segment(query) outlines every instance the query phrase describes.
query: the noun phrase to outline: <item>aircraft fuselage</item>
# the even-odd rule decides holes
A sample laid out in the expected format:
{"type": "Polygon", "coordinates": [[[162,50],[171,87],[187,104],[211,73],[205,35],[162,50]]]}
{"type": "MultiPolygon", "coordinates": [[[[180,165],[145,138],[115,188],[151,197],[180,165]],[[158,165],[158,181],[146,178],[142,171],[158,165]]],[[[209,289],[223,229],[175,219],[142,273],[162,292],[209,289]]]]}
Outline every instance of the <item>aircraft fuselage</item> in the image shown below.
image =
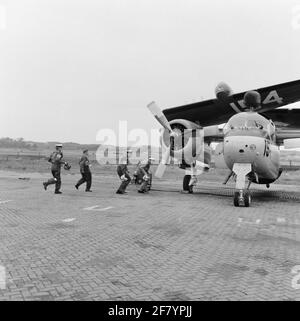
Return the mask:
{"type": "Polygon", "coordinates": [[[244,112],[235,115],[230,119],[224,128],[224,160],[229,169],[232,170],[235,163],[246,164],[251,164],[252,168],[252,172],[249,177],[251,178],[252,182],[262,184],[269,184],[273,182],[279,177],[281,172],[280,165],[280,151],[275,141],[275,125],[270,121],[259,114],[254,112],[244,112]]]}

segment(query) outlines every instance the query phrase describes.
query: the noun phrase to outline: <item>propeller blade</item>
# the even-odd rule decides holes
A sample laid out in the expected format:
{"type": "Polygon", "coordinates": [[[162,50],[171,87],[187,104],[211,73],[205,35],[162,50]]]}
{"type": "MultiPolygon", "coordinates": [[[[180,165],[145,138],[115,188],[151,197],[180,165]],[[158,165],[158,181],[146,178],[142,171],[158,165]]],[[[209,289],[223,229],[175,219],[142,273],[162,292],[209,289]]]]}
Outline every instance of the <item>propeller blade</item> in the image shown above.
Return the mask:
{"type": "Polygon", "coordinates": [[[160,164],[158,166],[155,175],[158,178],[162,178],[163,175],[165,171],[167,166],[165,165],[168,163],[170,156],[171,148],[168,148],[165,153],[164,153],[160,164]]]}
{"type": "Polygon", "coordinates": [[[168,130],[172,133],[173,132],[169,123],[162,111],[160,109],[155,102],[151,102],[151,103],[147,105],[147,107],[157,120],[164,128],[168,130]]]}
{"type": "Polygon", "coordinates": [[[162,177],[166,169],[166,165],[165,165],[161,163],[160,163],[157,168],[155,175],[155,177],[159,178],[163,178],[162,177]]]}

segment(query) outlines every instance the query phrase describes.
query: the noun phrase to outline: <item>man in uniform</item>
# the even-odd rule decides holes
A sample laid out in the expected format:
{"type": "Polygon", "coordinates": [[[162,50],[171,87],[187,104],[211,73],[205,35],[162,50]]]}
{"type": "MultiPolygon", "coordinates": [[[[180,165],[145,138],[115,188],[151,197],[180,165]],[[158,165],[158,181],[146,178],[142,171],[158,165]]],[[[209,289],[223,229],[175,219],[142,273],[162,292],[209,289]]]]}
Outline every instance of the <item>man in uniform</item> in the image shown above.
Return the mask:
{"type": "Polygon", "coordinates": [[[149,157],[145,166],[141,165],[140,164],[138,172],[139,171],[138,175],[141,175],[142,177],[142,183],[140,189],[137,191],[140,193],[144,193],[148,191],[149,190],[148,187],[149,182],[152,180],[152,174],[150,170],[151,163],[154,159],[150,157],[149,157]]]}
{"type": "Polygon", "coordinates": [[[121,180],[121,184],[116,193],[119,194],[125,194],[127,186],[130,184],[131,180],[130,174],[128,168],[127,169],[127,165],[129,162],[129,156],[131,153],[131,151],[127,151],[127,155],[120,160],[120,164],[117,167],[117,173],[119,177],[121,180]]]}
{"type": "Polygon", "coordinates": [[[56,146],[56,150],[52,153],[48,160],[52,165],[51,170],[53,176],[54,177],[43,183],[44,189],[46,190],[49,185],[55,184],[55,194],[63,194],[60,190],[61,186],[61,166],[64,165],[69,165],[63,160],[62,145],[63,144],[57,144],[56,146]]]}
{"type": "Polygon", "coordinates": [[[81,185],[86,182],[86,192],[92,192],[91,190],[92,180],[92,176],[90,168],[91,165],[90,164],[88,151],[87,149],[83,151],[83,154],[80,160],[79,164],[80,168],[80,172],[82,176],[82,177],[77,183],[75,186],[76,189],[78,189],[80,185],[81,185]]]}

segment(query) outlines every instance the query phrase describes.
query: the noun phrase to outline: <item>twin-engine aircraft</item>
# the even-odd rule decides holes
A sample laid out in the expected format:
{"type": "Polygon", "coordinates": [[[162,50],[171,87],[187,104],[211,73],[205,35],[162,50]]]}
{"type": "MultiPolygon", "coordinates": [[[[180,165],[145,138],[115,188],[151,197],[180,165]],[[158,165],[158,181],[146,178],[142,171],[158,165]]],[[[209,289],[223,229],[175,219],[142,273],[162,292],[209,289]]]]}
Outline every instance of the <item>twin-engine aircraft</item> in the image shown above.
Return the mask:
{"type": "Polygon", "coordinates": [[[161,139],[163,152],[162,159],[154,175],[161,178],[170,158],[175,159],[186,173],[183,179],[183,190],[193,193],[193,188],[196,184],[198,175],[210,166],[212,150],[210,146],[212,142],[219,142],[215,150],[215,167],[222,167],[223,163],[231,172],[225,180],[224,185],[233,176],[236,182],[233,202],[236,207],[243,205],[248,208],[251,203],[251,196],[249,190],[251,183],[264,184],[267,188],[280,177],[282,170],[280,164],[280,146],[287,148],[300,148],[300,109],[287,107],[284,106],[300,101],[300,80],[298,80],[250,91],[234,94],[229,86],[223,82],[218,85],[215,90],[216,98],[188,105],[166,109],[161,111],[155,102],[149,103],[148,108],[163,127],[161,139]],[[219,125],[227,123],[222,129],[219,125]]]}

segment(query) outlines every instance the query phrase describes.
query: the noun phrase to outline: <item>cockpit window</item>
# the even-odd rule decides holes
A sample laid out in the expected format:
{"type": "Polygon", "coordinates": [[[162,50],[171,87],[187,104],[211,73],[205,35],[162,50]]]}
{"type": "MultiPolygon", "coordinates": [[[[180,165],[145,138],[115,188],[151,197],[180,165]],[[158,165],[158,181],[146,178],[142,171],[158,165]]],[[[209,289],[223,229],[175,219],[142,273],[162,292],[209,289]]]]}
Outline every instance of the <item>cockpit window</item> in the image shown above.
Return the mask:
{"type": "Polygon", "coordinates": [[[260,123],[254,120],[248,120],[246,119],[242,122],[229,122],[225,125],[224,129],[224,133],[225,133],[231,130],[238,129],[244,130],[257,129],[261,130],[266,129],[263,124],[260,123]]]}
{"type": "Polygon", "coordinates": [[[264,126],[255,120],[246,120],[245,125],[246,128],[254,128],[263,129],[264,127],[264,126]]]}
{"type": "Polygon", "coordinates": [[[243,130],[248,131],[253,130],[259,132],[261,136],[265,137],[270,139],[275,132],[275,127],[273,123],[265,118],[258,114],[241,113],[232,117],[224,127],[223,130],[225,135],[227,135],[230,131],[237,130],[243,130]]]}

